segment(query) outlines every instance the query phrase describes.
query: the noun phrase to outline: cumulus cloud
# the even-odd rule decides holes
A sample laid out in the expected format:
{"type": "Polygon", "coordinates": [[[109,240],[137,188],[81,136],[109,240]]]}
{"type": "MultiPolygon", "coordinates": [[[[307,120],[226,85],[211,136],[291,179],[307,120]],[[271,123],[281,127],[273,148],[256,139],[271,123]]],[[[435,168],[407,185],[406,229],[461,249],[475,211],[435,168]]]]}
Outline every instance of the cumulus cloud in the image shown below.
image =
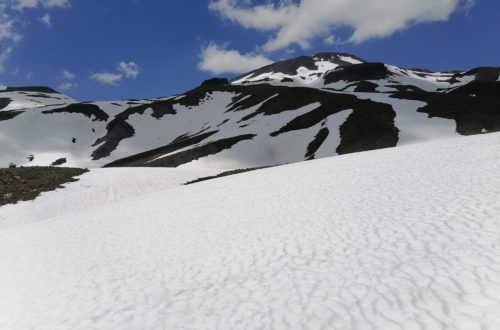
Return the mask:
{"type": "Polygon", "coordinates": [[[73,81],[77,78],[76,74],[68,70],[62,70],[60,75],[59,78],[63,81],[58,85],[58,89],[63,91],[67,91],[75,88],[79,85],[73,81]]]}
{"type": "Polygon", "coordinates": [[[67,70],[63,70],[62,72],[62,76],[64,79],[71,80],[76,78],[76,74],[72,72],[67,70]]]}
{"type": "Polygon", "coordinates": [[[0,1],[0,42],[17,42],[21,40],[21,35],[16,31],[15,27],[14,20],[8,12],[9,8],[5,2],[0,1]]]}
{"type": "MultiPolygon", "coordinates": [[[[0,72],[5,70],[4,63],[11,53],[23,38],[22,33],[22,28],[29,20],[25,14],[25,9],[34,9],[40,7],[42,7],[47,10],[55,7],[65,8],[70,6],[70,0],[0,0],[0,50],[1,70],[0,72]]],[[[51,18],[50,14],[46,13],[43,16],[38,18],[42,23],[48,26],[52,26],[51,18]]]]}
{"type": "Polygon", "coordinates": [[[346,27],[352,29],[352,33],[346,41],[355,43],[359,43],[372,38],[387,37],[400,30],[405,29],[415,24],[442,21],[447,20],[453,12],[460,9],[469,10],[474,4],[476,0],[307,0],[300,0],[296,2],[285,0],[279,0],[261,5],[253,5],[252,0],[213,0],[208,7],[221,16],[246,28],[275,33],[263,47],[268,51],[275,51],[296,44],[303,48],[308,48],[314,38],[323,37],[328,42],[336,39],[335,30],[346,27]]]}
{"type": "Polygon", "coordinates": [[[4,65],[10,56],[12,51],[12,47],[11,49],[10,47],[5,49],[1,52],[0,53],[0,73],[2,73],[5,71],[5,67],[4,65]]]}
{"type": "Polygon", "coordinates": [[[113,73],[107,72],[103,72],[99,73],[94,73],[91,75],[91,79],[96,81],[102,84],[113,85],[117,85],[123,78],[124,77],[120,74],[113,73]]]}
{"type": "Polygon", "coordinates": [[[51,27],[52,25],[51,18],[50,14],[46,14],[41,17],[40,16],[40,21],[48,27],[51,27]]]}
{"type": "Polygon", "coordinates": [[[42,6],[46,8],[57,7],[67,7],[71,6],[69,0],[17,0],[15,6],[16,10],[22,10],[28,8],[32,9],[37,7],[42,6]]]}
{"type": "Polygon", "coordinates": [[[140,72],[140,68],[136,63],[132,62],[120,62],[117,66],[117,70],[122,73],[125,77],[134,79],[138,76],[140,72]]]}
{"type": "Polygon", "coordinates": [[[334,45],[336,42],[335,37],[331,35],[329,36],[324,39],[324,43],[327,45],[334,45]]]}
{"type": "Polygon", "coordinates": [[[206,47],[202,49],[201,56],[201,61],[199,64],[199,69],[205,71],[215,74],[228,73],[244,73],[272,63],[272,61],[262,55],[254,54],[242,54],[235,50],[227,50],[224,46],[220,46],[210,42],[206,47]]]}
{"type": "Polygon", "coordinates": [[[3,41],[10,41],[15,43],[19,42],[22,38],[20,34],[15,31],[13,21],[7,18],[3,19],[0,16],[0,42],[3,41]]]}
{"type": "Polygon", "coordinates": [[[136,79],[139,74],[141,70],[139,65],[134,62],[128,62],[122,61],[117,64],[116,68],[117,72],[107,72],[93,73],[90,78],[102,84],[115,85],[115,86],[125,78],[136,79]]]}
{"type": "Polygon", "coordinates": [[[65,83],[61,83],[58,87],[60,90],[65,91],[69,90],[77,86],[76,85],[76,84],[69,82],[63,82],[65,83]]]}
{"type": "MultiPolygon", "coordinates": [[[[17,43],[23,38],[19,31],[19,25],[22,25],[24,21],[22,11],[25,9],[32,9],[41,6],[45,8],[62,7],[62,8],[71,6],[68,0],[0,0],[0,42],[4,42],[8,41],[17,43]]],[[[39,18],[44,24],[51,25],[51,15],[47,13],[39,18]]]]}

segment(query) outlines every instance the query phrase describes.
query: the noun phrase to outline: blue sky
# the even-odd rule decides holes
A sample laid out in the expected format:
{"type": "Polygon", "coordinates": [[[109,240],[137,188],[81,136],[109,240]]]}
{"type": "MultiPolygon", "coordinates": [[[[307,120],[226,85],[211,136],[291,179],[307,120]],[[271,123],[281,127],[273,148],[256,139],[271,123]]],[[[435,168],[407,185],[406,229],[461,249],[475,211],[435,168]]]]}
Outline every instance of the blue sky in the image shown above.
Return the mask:
{"type": "Polygon", "coordinates": [[[305,54],[327,51],[351,53],[370,61],[379,61],[406,67],[423,67],[435,70],[468,69],[479,66],[500,66],[500,0],[352,0],[345,5],[346,1],[332,0],[256,1],[222,0],[196,0],[174,1],[150,0],[0,0],[0,83],[11,86],[42,85],[54,87],[79,100],[104,100],[130,98],[147,98],[176,94],[195,87],[203,80],[213,76],[232,77],[243,71],[274,61],[305,54]]]}

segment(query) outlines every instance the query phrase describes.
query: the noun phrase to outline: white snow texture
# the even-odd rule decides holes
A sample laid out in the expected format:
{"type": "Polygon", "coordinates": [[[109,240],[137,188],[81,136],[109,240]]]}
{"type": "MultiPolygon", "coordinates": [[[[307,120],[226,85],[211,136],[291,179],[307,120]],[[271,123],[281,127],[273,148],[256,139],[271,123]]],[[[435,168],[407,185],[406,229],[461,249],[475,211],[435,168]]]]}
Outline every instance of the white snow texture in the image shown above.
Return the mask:
{"type": "Polygon", "coordinates": [[[181,187],[179,182],[201,175],[177,169],[137,169],[126,176],[117,169],[93,170],[62,190],[46,193],[36,200],[0,208],[0,329],[409,329],[500,329],[500,152],[500,133],[471,136],[304,162],[257,171],[181,187]],[[111,180],[95,197],[82,193],[85,184],[121,176],[125,182],[111,180]],[[152,176],[165,184],[151,184],[152,176]]]}

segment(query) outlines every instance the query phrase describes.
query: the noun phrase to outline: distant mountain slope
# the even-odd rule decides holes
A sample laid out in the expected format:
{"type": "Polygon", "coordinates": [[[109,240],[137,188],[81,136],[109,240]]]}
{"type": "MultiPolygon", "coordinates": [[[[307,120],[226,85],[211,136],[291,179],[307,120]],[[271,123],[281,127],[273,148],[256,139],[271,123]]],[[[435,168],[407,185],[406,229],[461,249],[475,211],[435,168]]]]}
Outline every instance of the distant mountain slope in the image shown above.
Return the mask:
{"type": "Polygon", "coordinates": [[[500,131],[500,68],[479,68],[463,72],[434,73],[423,69],[406,69],[381,63],[370,63],[350,54],[321,53],[310,57],[305,56],[272,64],[229,81],[225,79],[212,79],[181,95],[158,99],[79,103],[48,88],[10,88],[0,92],[0,167],[12,162],[21,165],[48,165],[53,164],[90,167],[111,166],[198,166],[226,169],[266,166],[427,141],[440,138],[500,131]]]}
{"type": "Polygon", "coordinates": [[[9,111],[46,106],[50,105],[55,106],[71,103],[75,103],[76,101],[66,96],[61,94],[55,90],[47,87],[33,86],[29,86],[25,87],[8,87],[4,89],[0,89],[0,111],[4,112],[9,111]]]}

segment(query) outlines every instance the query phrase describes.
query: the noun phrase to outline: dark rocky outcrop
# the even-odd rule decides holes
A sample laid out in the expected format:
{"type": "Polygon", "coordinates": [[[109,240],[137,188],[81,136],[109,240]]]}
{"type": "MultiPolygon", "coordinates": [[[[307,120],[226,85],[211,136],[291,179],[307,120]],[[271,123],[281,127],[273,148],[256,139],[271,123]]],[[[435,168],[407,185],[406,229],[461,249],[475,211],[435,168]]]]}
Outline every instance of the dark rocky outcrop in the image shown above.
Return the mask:
{"type": "Polygon", "coordinates": [[[447,93],[417,91],[411,92],[400,92],[396,93],[391,97],[402,99],[419,100],[428,104],[417,111],[428,114],[429,118],[436,117],[450,119],[456,121],[456,130],[459,134],[468,135],[479,134],[485,132],[493,132],[500,131],[500,97],[500,82],[474,82],[453,90],[447,93]]]}
{"type": "Polygon", "coordinates": [[[55,109],[42,111],[42,113],[47,114],[66,113],[77,114],[81,114],[89,118],[95,117],[91,120],[96,121],[108,121],[109,115],[107,114],[95,104],[81,103],[74,103],[76,104],[71,104],[62,108],[57,108],[55,109]]]}
{"type": "Polygon", "coordinates": [[[329,131],[327,127],[322,127],[315,137],[314,138],[309,144],[307,148],[307,151],[304,157],[305,159],[310,160],[314,159],[316,153],[321,146],[327,138],[329,134],[329,131]]]}
{"type": "Polygon", "coordinates": [[[203,86],[209,86],[220,85],[224,85],[229,84],[229,80],[225,78],[214,78],[206,80],[200,85],[203,86]]]}
{"type": "Polygon", "coordinates": [[[379,86],[377,84],[367,81],[361,81],[354,84],[355,88],[354,91],[357,92],[369,92],[371,93],[376,92],[376,88],[379,86]]]}
{"type": "Polygon", "coordinates": [[[88,171],[84,169],[70,168],[40,167],[27,167],[21,168],[0,169],[0,205],[13,204],[19,201],[26,201],[35,199],[40,193],[54,190],[62,187],[61,185],[69,182],[76,181],[75,177],[88,171]]]}
{"type": "Polygon", "coordinates": [[[259,170],[272,167],[273,166],[267,166],[263,167],[258,167],[242,169],[238,169],[224,172],[217,175],[199,178],[185,183],[184,185],[189,185],[205,181],[207,181],[223,177],[235,175],[248,172],[259,170]]]}
{"type": "Polygon", "coordinates": [[[318,69],[316,61],[328,61],[341,66],[349,66],[353,64],[348,61],[343,60],[344,57],[349,57],[360,62],[364,62],[363,60],[356,56],[344,53],[333,53],[324,52],[309,56],[302,56],[282,61],[277,62],[239,76],[230,81],[236,81],[246,77],[253,78],[265,73],[281,73],[289,75],[293,75],[297,74],[297,70],[302,67],[303,67],[309,70],[316,70],[318,69]]]}
{"type": "Polygon", "coordinates": [[[22,87],[7,87],[4,91],[0,90],[0,93],[5,92],[34,92],[43,93],[56,94],[60,94],[59,92],[49,87],[41,86],[24,86],[22,87]]]}
{"type": "Polygon", "coordinates": [[[366,151],[397,146],[398,139],[399,130],[394,126],[395,112],[386,108],[374,106],[367,106],[355,110],[340,127],[341,142],[336,151],[341,155],[355,152],[366,151]]]}
{"type": "MultiPolygon", "coordinates": [[[[242,141],[252,139],[256,135],[249,134],[226,138],[207,143],[203,145],[158,159],[145,162],[142,157],[134,157],[135,162],[128,162],[126,159],[117,161],[106,165],[106,167],[126,166],[127,167],[135,166],[156,167],[176,167],[190,162],[197,159],[218,153],[226,149],[230,148],[234,145],[242,141]]],[[[148,157],[154,151],[150,151],[148,157]]],[[[156,148],[154,152],[158,150],[156,148]]]]}
{"type": "Polygon", "coordinates": [[[23,113],[25,111],[12,110],[8,110],[10,111],[1,111],[0,114],[0,121],[4,121],[12,119],[19,115],[23,113]]]}
{"type": "Polygon", "coordinates": [[[94,147],[99,145],[99,147],[92,152],[91,156],[93,160],[97,160],[108,156],[117,148],[120,142],[124,139],[134,136],[135,132],[134,128],[130,124],[123,120],[113,120],[106,126],[107,132],[105,136],[98,139],[94,142],[92,146],[94,147]]]}
{"type": "Polygon", "coordinates": [[[454,76],[447,81],[453,84],[461,81],[457,78],[462,78],[468,76],[474,76],[474,82],[483,83],[490,83],[495,82],[499,79],[500,71],[500,67],[480,67],[464,72],[460,72],[453,75],[454,76]]]}
{"type": "Polygon", "coordinates": [[[310,70],[318,70],[317,66],[313,57],[307,56],[302,56],[291,59],[274,63],[263,67],[240,76],[233,79],[232,81],[236,81],[241,79],[245,77],[251,78],[252,77],[256,77],[262,74],[272,72],[293,75],[297,73],[297,71],[300,67],[304,67],[310,70]]]}
{"type": "Polygon", "coordinates": [[[146,166],[151,161],[166,154],[171,153],[176,151],[199,143],[218,132],[219,131],[212,131],[204,133],[191,136],[178,137],[171,143],[165,146],[157,148],[130,156],[110,163],[103,167],[135,167],[146,166]]]}
{"type": "Polygon", "coordinates": [[[50,165],[53,166],[59,166],[64,164],[68,161],[67,160],[66,158],[61,158],[56,160],[50,165]]]}
{"type": "Polygon", "coordinates": [[[390,72],[383,63],[363,63],[361,64],[355,64],[338,68],[327,73],[325,77],[325,84],[336,83],[334,82],[343,81],[354,82],[354,81],[377,80],[389,78],[390,72]]]}
{"type": "Polygon", "coordinates": [[[152,109],[152,117],[159,119],[166,115],[175,115],[176,111],[173,108],[173,104],[176,103],[171,100],[161,100],[157,101],[153,101],[153,102],[130,107],[123,112],[116,116],[116,120],[126,120],[133,114],[144,114],[145,110],[152,109]]]}
{"type": "Polygon", "coordinates": [[[252,134],[246,134],[227,138],[226,138],[211,142],[205,144],[188,150],[182,151],[148,163],[148,166],[153,167],[176,167],[207,156],[216,154],[224,150],[229,149],[236,144],[242,141],[251,139],[256,136],[252,134]]]}
{"type": "Polygon", "coordinates": [[[12,100],[9,98],[0,98],[0,110],[5,108],[6,107],[10,104],[12,100]]]}
{"type": "MultiPolygon", "coordinates": [[[[361,111],[366,109],[370,111],[387,112],[395,116],[394,112],[391,106],[384,103],[380,103],[369,100],[359,99],[352,95],[347,94],[325,93],[320,94],[316,94],[316,101],[322,103],[317,108],[305,114],[296,117],[282,128],[275,132],[271,133],[272,136],[276,136],[283,133],[291,131],[298,130],[314,126],[324,120],[329,116],[344,110],[352,109],[355,112],[361,111]]],[[[363,118],[366,122],[375,117],[368,117],[364,118],[368,111],[364,111],[360,113],[360,119],[363,118]]]]}

